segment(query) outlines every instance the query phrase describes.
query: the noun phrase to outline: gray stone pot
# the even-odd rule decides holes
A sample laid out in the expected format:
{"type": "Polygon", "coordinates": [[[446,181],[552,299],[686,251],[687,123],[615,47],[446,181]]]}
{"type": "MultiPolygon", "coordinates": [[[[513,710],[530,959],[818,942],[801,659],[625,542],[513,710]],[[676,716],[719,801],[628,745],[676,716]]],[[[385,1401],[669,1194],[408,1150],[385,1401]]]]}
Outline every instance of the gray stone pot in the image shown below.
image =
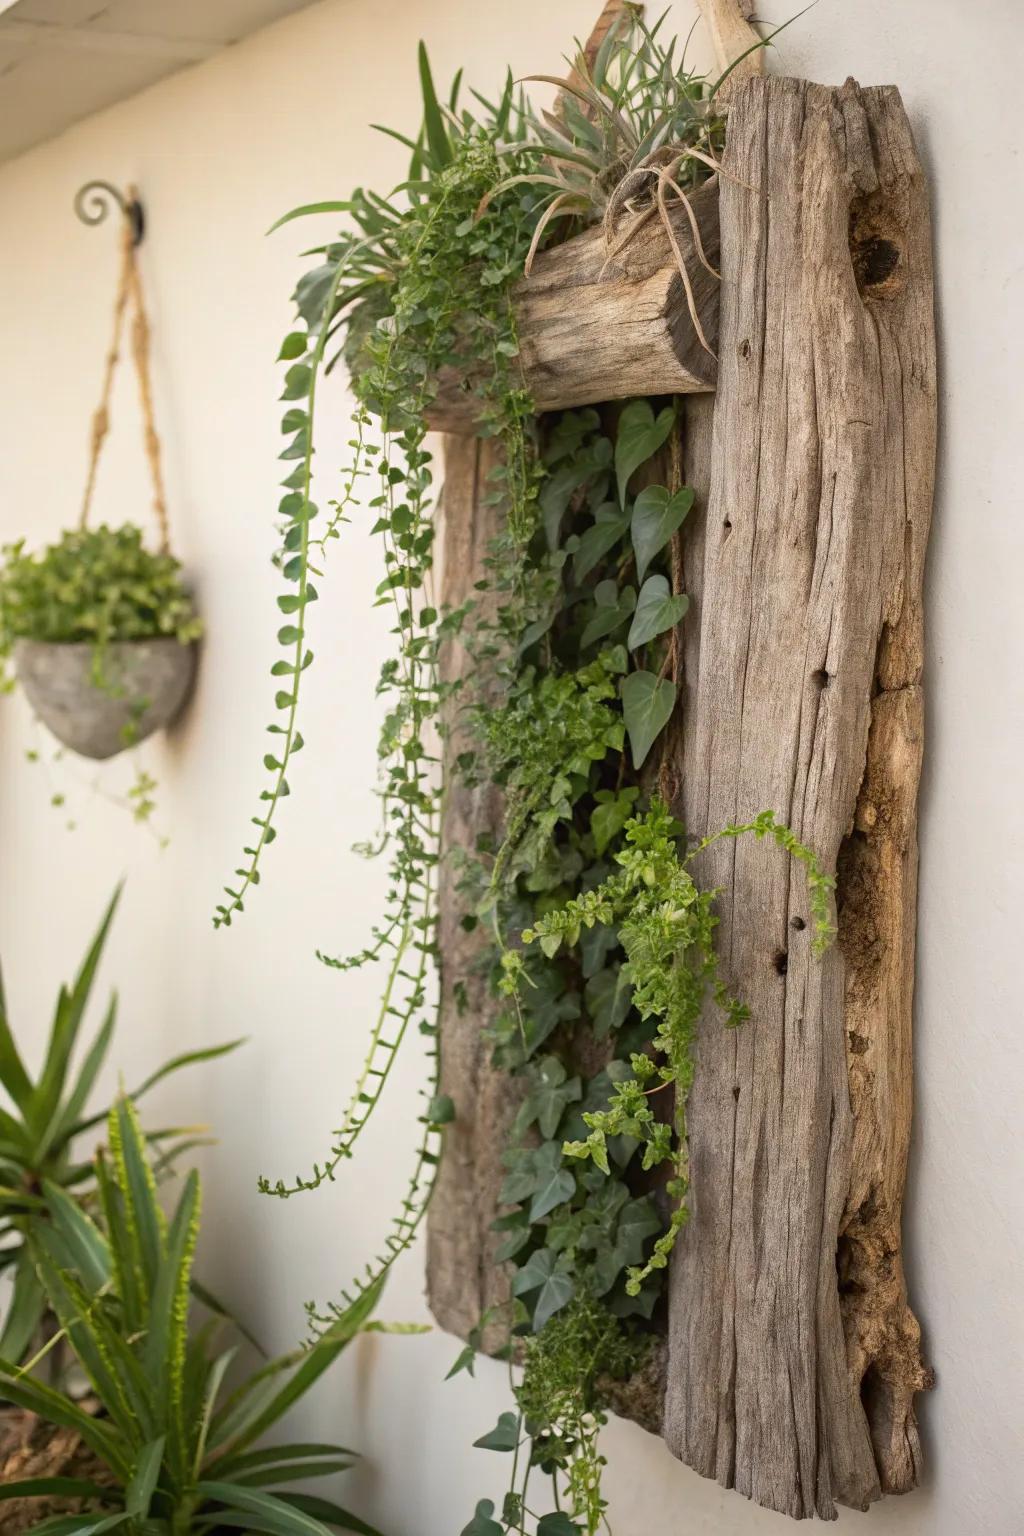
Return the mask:
{"type": "Polygon", "coordinates": [[[113,642],[103,652],[103,667],[108,687],[98,688],[92,677],[94,646],[90,643],[57,643],[22,640],[13,648],[17,677],[38,717],[61,742],[87,759],[108,759],[168,724],[182,707],[195,673],[197,645],[181,643],[173,637],[150,640],[113,642]]]}

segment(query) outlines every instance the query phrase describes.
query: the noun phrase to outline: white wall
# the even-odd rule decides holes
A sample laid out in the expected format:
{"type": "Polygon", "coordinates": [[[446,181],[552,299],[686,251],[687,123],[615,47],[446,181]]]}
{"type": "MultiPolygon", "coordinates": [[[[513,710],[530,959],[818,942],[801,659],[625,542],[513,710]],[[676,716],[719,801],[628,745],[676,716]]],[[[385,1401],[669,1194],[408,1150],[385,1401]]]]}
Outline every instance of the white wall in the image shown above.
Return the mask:
{"type": "MultiPolygon", "coordinates": [[[[365,126],[373,118],[412,129],[417,118],[414,47],[423,32],[442,80],[460,63],[485,90],[509,61],[516,72],[553,68],[572,34],[588,30],[597,0],[477,4],[472,0],[327,0],[0,168],[0,535],[45,540],[75,518],[113,283],[113,232],[81,228],[70,214],[73,191],[90,176],[140,183],[150,223],[143,270],[154,322],[156,387],[176,541],[198,584],[208,635],[199,690],[184,726],[149,751],[172,844],[164,853],[99,795],[87,799],[73,834],[49,806],[40,770],[24,763],[29,718],[17,699],[0,710],[0,940],[18,1029],[37,1051],[58,980],[72,970],[117,875],[128,872],[127,895],[102,978],[123,992],[118,1061],[129,1082],[165,1053],[245,1032],[251,1041],[237,1058],[168,1087],[159,1106],[166,1117],[210,1120],[223,1142],[206,1160],[205,1271],[276,1348],[296,1341],[305,1297],[329,1295],[379,1239],[410,1159],[417,1078],[414,1046],[356,1164],[336,1187],[279,1205],[256,1195],[256,1173],[303,1170],[322,1149],[358,1062],[374,991],[373,975],[339,977],[316,965],[314,947],[357,948],[383,898],[383,871],[348,852],[374,815],[375,675],[388,640],[370,599],[378,559],[365,516],[346,532],[314,617],[319,664],[309,676],[306,740],[263,885],[234,929],[215,934],[208,919],[221,882],[234,867],[261,782],[275,619],[271,549],[278,441],[275,354],[308,228],[262,238],[273,218],[292,205],[399,177],[403,154],[365,126]]],[[[934,180],[941,340],[942,455],[928,583],[928,757],[923,799],[916,1127],[906,1224],[911,1284],[939,1385],[921,1407],[928,1468],[925,1488],[870,1513],[871,1530],[920,1536],[1012,1536],[1024,1529],[1021,1324],[1020,1003],[1022,656],[1021,266],[1019,12],[1013,0],[822,0],[784,38],[784,67],[825,81],[900,82],[934,180]]],[[[507,1403],[502,1371],[493,1365],[443,1386],[454,1342],[437,1333],[419,1339],[366,1338],[297,1416],[296,1429],[363,1447],[369,1459],[345,1491],[392,1536],[453,1536],[481,1496],[501,1494],[504,1463],[468,1447],[507,1403]]],[[[635,1426],[613,1424],[606,1437],[616,1533],[782,1532],[783,1521],[696,1477],[635,1426]]],[[[123,381],[96,505],[110,521],[143,518],[148,499],[130,386],[123,381]]],[[[383,1310],[393,1318],[424,1318],[421,1251],[396,1272],[383,1310]]],[[[347,425],[341,380],[328,393],[320,465],[337,464],[347,425]]],[[[674,22],[688,29],[693,0],[676,0],[674,22]]],[[[99,776],[105,790],[124,785],[118,764],[99,776]]]]}

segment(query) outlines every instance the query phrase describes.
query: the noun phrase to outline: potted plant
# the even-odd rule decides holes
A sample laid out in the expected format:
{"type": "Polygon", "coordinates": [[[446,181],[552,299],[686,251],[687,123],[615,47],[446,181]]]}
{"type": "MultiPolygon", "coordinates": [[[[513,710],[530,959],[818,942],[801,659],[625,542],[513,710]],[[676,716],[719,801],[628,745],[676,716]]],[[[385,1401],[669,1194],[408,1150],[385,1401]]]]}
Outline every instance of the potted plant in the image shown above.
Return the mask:
{"type": "Polygon", "coordinates": [[[61,742],[87,758],[107,759],[172,721],[185,699],[195,671],[196,645],[202,627],[181,578],[179,562],[169,553],[148,551],[137,525],[65,531],[57,542],[34,554],[20,541],[5,547],[0,578],[0,660],[12,659],[17,678],[37,715],[61,742]]]}
{"type": "Polygon", "coordinates": [[[72,1521],[56,1513],[31,1527],[39,1533],[85,1536],[123,1526],[132,1531],[178,1533],[239,1529],[279,1536],[329,1536],[329,1527],[375,1536],[372,1527],[327,1498],[291,1489],[295,1481],[330,1476],[352,1465],[352,1453],[335,1444],[260,1444],[264,1436],[318,1379],[370,1318],[381,1284],[372,1285],[314,1346],[272,1359],[228,1391],[224,1380],[237,1350],[216,1344],[216,1323],[190,1331],[190,1276],[199,1223],[200,1182],[193,1169],[172,1212],[166,1219],[156,1199],[156,1173],[130,1101],[122,1097],[109,1113],[108,1150],[96,1163],[102,1219],[94,1221],[54,1183],[43,1185],[48,1221],[36,1228],[30,1243],[38,1274],[99,1407],[90,1415],[68,1395],[0,1360],[0,1391],[49,1422],[74,1430],[95,1460],[91,1476],[7,1479],[0,1488],[0,1512],[7,1501],[61,1500],[82,1512],[72,1521]]]}
{"type": "MultiPolygon", "coordinates": [[[[57,1384],[67,1363],[67,1353],[59,1339],[59,1324],[37,1271],[33,1245],[41,1227],[50,1223],[49,1199],[58,1196],[84,1214],[97,1209],[100,1199],[94,1160],[78,1151],[82,1138],[106,1122],[108,1111],[91,1112],[89,1101],[94,1084],[106,1061],[116,1024],[117,996],[112,994],[102,1022],[80,1063],[74,1059],[93,983],[120,895],[115,894],[72,984],[60,988],[47,1047],[38,1076],[31,1077],[14,1038],[0,983],[0,1276],[9,1284],[9,1295],[0,1320],[0,1357],[17,1369],[44,1350],[49,1380],[57,1384]]],[[[66,1475],[89,1459],[88,1447],[66,1423],[49,1424],[15,1406],[0,1384],[0,1478],[6,1482],[41,1473],[66,1475]]],[[[146,1132],[145,1140],[153,1150],[155,1177],[162,1178],[172,1171],[177,1158],[203,1140],[200,1127],[176,1127],[146,1132]]],[[[134,1091],[137,1100],[163,1079],[185,1067],[225,1054],[240,1043],[236,1041],[179,1055],[152,1072],[134,1091]]],[[[212,1310],[223,1313],[225,1309],[196,1281],[194,1288],[212,1310]]],[[[0,1532],[7,1532],[11,1512],[0,1507],[0,1532]]]]}

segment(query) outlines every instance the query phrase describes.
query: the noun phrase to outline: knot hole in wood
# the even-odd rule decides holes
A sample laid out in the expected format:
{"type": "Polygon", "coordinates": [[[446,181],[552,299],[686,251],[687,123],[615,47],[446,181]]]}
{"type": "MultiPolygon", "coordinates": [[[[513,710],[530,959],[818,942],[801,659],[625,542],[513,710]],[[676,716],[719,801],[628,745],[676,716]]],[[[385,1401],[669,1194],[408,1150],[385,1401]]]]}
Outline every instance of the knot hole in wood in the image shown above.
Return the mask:
{"type": "Polygon", "coordinates": [[[856,198],[850,208],[849,242],[854,275],[858,291],[864,301],[890,300],[903,290],[905,277],[903,258],[903,231],[896,215],[888,201],[876,192],[856,198]]]}

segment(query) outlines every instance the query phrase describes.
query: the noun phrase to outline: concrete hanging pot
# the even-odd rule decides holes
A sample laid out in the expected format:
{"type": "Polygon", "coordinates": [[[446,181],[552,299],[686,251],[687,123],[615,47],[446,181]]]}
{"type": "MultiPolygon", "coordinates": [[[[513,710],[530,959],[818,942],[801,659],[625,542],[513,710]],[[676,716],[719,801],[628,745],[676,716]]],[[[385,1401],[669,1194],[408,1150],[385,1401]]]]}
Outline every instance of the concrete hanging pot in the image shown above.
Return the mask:
{"type": "Polygon", "coordinates": [[[0,589],[0,646],[12,653],[17,678],[38,717],[61,743],[84,757],[100,760],[112,757],[170,723],[182,707],[194,678],[200,625],[171,549],[149,370],[150,331],[144,308],[136,251],[143,229],[142,211],[133,187],[125,195],[106,182],[91,182],[81,189],[74,203],[84,223],[100,223],[113,201],[122,212],[121,267],[100,402],[93,416],[88,473],[78,527],[35,557],[25,552],[21,543],[6,549],[0,589]],[[111,394],[128,309],[131,313],[130,339],[141,404],[144,446],[152,479],[154,511],[160,539],[157,552],[145,549],[141,530],[133,524],[88,526],[101,448],[109,431],[111,394]]]}
{"type": "Polygon", "coordinates": [[[99,760],[108,759],[171,723],[182,707],[195,675],[197,645],[165,637],[150,639],[114,642],[104,649],[100,658],[92,642],[62,643],[28,640],[17,641],[13,654],[18,679],[36,715],[60,742],[84,757],[99,760]],[[103,669],[97,676],[97,660],[103,669]]]}

